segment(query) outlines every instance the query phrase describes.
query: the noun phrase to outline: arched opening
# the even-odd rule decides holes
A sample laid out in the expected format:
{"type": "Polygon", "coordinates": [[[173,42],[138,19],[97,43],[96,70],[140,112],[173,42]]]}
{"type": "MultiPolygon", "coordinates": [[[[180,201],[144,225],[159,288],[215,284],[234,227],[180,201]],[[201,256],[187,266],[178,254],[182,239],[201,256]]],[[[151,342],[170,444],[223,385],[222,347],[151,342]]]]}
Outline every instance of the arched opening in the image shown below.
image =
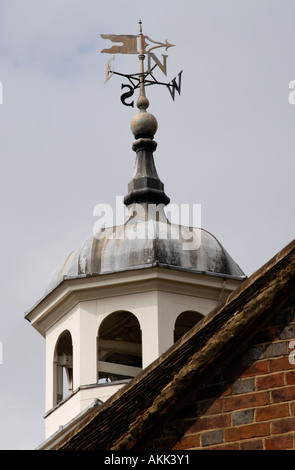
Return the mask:
{"type": "Polygon", "coordinates": [[[183,311],[177,318],[175,323],[174,336],[174,342],[175,342],[179,339],[187,332],[197,323],[204,317],[201,313],[194,311],[183,311]]]}
{"type": "Polygon", "coordinates": [[[54,361],[54,403],[55,405],[59,403],[67,397],[72,392],[73,388],[73,353],[72,338],[70,332],[66,329],[60,336],[57,342],[55,350],[54,361]]]}
{"type": "Polygon", "coordinates": [[[98,383],[118,380],[135,377],[141,371],[142,365],[142,343],[140,325],[134,314],[124,311],[118,311],[107,316],[102,322],[99,328],[97,344],[98,346],[98,383]]]}

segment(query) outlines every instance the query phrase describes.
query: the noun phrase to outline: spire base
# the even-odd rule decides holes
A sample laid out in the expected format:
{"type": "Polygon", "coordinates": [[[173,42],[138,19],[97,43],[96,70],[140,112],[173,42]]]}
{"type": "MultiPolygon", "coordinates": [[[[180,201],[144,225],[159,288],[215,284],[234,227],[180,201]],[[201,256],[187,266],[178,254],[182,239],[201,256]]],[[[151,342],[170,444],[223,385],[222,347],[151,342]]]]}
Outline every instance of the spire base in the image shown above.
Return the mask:
{"type": "Polygon", "coordinates": [[[135,171],[132,179],[128,185],[128,193],[124,199],[124,203],[127,207],[134,203],[162,204],[167,205],[171,201],[164,191],[164,185],[159,178],[155,166],[153,154],[157,147],[157,142],[149,138],[142,137],[135,141],[132,148],[136,153],[135,171]]]}

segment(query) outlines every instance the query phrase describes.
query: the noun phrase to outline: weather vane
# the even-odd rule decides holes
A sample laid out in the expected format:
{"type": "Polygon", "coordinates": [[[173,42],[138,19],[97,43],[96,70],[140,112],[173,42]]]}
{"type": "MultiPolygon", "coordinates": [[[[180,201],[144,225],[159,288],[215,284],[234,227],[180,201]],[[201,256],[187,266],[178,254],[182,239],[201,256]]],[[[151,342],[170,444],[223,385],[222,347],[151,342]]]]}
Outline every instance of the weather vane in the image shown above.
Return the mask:
{"type": "Polygon", "coordinates": [[[114,54],[107,63],[105,84],[114,74],[124,77],[129,80],[129,84],[122,84],[120,89],[127,88],[130,90],[121,95],[121,102],[127,106],[134,106],[134,101],[126,102],[126,99],[132,97],[135,90],[139,88],[140,92],[140,99],[148,100],[145,96],[145,87],[153,85],[163,85],[167,87],[174,101],[176,90],[180,96],[181,88],[181,82],[182,70],[178,75],[178,82],[176,77],[172,79],[168,84],[157,80],[154,75],[154,71],[157,67],[167,76],[167,55],[162,54],[162,63],[152,50],[164,47],[167,52],[168,48],[175,46],[167,41],[163,42],[154,41],[148,36],[142,34],[142,23],[140,19],[139,24],[139,35],[123,35],[101,34],[102,39],[108,39],[115,43],[122,43],[119,45],[114,45],[107,49],[102,49],[102,53],[114,54]],[[117,53],[124,54],[137,54],[140,61],[140,72],[132,74],[125,74],[117,72],[111,67],[111,62],[114,60],[117,53]],[[147,69],[148,70],[144,71],[144,60],[147,55],[148,62],[147,69]]]}

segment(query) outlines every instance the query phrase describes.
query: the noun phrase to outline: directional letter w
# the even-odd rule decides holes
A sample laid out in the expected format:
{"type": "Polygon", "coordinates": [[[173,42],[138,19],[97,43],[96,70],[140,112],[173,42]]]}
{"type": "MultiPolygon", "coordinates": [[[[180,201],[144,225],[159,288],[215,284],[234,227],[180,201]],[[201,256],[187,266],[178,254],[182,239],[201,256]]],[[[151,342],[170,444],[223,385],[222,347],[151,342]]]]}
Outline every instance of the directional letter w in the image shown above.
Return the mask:
{"type": "Polygon", "coordinates": [[[180,95],[181,89],[181,82],[182,70],[178,75],[178,83],[177,85],[176,76],[167,86],[173,100],[175,99],[175,89],[180,95]]]}

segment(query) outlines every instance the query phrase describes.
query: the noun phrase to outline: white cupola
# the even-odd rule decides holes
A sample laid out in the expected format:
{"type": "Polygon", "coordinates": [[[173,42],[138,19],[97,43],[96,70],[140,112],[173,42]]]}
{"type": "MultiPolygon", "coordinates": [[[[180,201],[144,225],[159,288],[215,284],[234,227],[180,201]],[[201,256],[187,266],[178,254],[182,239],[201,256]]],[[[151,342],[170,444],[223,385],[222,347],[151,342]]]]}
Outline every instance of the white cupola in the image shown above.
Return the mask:
{"type": "Polygon", "coordinates": [[[132,121],[132,129],[135,139],[133,149],[136,153],[135,173],[128,186],[128,193],[124,201],[129,210],[129,215],[124,225],[112,227],[91,235],[62,264],[54,275],[43,298],[25,316],[46,340],[46,389],[45,434],[46,439],[79,416],[85,409],[95,403],[103,403],[156,359],[196,323],[206,315],[245,279],[245,275],[214,236],[200,228],[183,227],[168,221],[164,208],[169,202],[155,167],[153,154],[157,146],[154,137],[157,127],[157,120],[147,112],[148,101],[141,93],[138,103],[141,109],[132,121]]]}

